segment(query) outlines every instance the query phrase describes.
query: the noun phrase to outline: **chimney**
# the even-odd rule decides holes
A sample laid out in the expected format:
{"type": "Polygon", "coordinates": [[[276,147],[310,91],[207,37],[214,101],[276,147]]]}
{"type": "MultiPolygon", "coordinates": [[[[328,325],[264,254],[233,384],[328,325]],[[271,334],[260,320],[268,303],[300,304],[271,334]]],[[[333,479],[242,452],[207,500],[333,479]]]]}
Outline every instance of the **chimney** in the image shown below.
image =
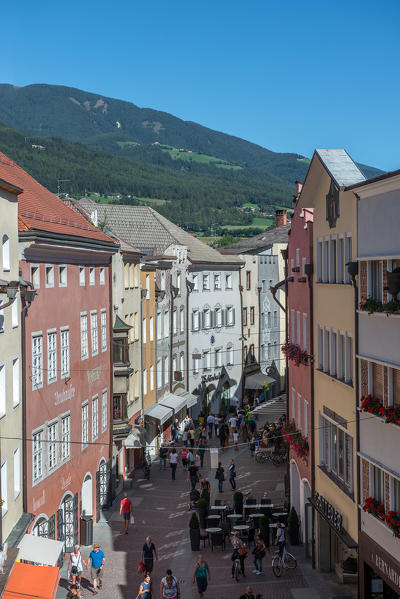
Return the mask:
{"type": "Polygon", "coordinates": [[[287,212],[284,208],[280,210],[276,210],[275,217],[275,226],[276,228],[287,224],[287,212]]]}

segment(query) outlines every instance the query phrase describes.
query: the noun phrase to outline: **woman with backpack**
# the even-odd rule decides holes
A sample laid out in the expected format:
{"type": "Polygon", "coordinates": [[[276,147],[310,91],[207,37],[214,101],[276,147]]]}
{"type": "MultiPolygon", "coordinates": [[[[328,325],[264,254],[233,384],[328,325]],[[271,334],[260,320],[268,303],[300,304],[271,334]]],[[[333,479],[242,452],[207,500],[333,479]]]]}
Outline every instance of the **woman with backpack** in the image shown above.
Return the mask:
{"type": "Polygon", "coordinates": [[[68,570],[70,573],[72,581],[72,584],[76,584],[78,588],[80,588],[83,568],[83,564],[86,568],[86,563],[80,551],[80,546],[75,544],[74,550],[70,555],[68,566],[68,570]]]}
{"type": "Polygon", "coordinates": [[[161,599],[179,599],[180,595],[180,586],[177,578],[171,574],[172,572],[169,568],[166,572],[166,576],[162,578],[160,585],[160,595],[161,599]]]}
{"type": "Polygon", "coordinates": [[[266,548],[264,543],[260,535],[256,535],[256,541],[255,546],[253,550],[255,570],[252,572],[258,575],[262,575],[262,561],[266,554],[266,548]]]}

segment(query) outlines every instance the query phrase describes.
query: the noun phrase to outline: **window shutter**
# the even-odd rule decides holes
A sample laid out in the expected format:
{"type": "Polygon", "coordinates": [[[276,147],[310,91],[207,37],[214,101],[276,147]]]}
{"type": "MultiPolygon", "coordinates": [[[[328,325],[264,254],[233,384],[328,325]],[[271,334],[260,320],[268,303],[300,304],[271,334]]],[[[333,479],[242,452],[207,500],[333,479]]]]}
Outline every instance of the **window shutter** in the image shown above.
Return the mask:
{"type": "Polygon", "coordinates": [[[210,328],[214,328],[215,326],[216,319],[216,315],[214,310],[210,310],[210,328]]]}
{"type": "Polygon", "coordinates": [[[204,329],[204,312],[203,310],[200,314],[199,312],[200,320],[200,328],[203,329],[204,329]]]}
{"type": "Polygon", "coordinates": [[[192,311],[191,318],[191,328],[193,332],[195,330],[194,323],[194,311],[192,311]]]}

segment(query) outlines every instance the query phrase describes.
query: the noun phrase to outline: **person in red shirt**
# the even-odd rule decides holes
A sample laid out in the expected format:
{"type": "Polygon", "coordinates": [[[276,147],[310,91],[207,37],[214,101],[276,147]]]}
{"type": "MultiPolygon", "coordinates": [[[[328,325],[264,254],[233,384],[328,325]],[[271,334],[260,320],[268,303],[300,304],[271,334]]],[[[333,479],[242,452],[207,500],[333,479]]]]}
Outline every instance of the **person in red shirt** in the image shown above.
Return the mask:
{"type": "Polygon", "coordinates": [[[128,497],[126,492],[125,491],[124,496],[125,497],[121,500],[120,509],[120,516],[122,516],[124,521],[124,530],[125,534],[128,534],[128,530],[131,516],[132,512],[132,503],[130,499],[128,497]]]}

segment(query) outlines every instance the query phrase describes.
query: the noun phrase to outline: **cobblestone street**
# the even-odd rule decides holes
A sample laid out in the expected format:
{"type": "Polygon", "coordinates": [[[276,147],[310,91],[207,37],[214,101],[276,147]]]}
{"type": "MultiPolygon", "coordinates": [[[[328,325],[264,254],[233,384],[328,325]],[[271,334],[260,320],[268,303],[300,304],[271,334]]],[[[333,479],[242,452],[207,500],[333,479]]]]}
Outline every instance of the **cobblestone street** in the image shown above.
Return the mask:
{"type": "MultiPolygon", "coordinates": [[[[150,534],[160,556],[153,571],[153,598],[159,599],[159,582],[168,567],[181,581],[182,599],[197,598],[197,589],[192,583],[192,574],[197,555],[191,552],[188,527],[189,515],[189,484],[182,466],[178,465],[177,480],[173,483],[169,469],[160,471],[157,462],[152,465],[150,481],[140,480],[141,471],[137,471],[137,478],[129,492],[134,508],[135,524],[130,527],[129,536],[122,533],[123,526],[119,514],[119,498],[115,500],[112,509],[104,514],[104,519],[94,526],[94,542],[100,543],[107,560],[104,571],[104,585],[98,596],[131,599],[136,597],[141,579],[137,572],[142,547],[146,536],[150,534]]],[[[233,583],[231,576],[231,547],[227,546],[225,551],[211,549],[207,546],[203,552],[211,570],[211,580],[206,595],[206,599],[238,599],[247,585],[251,585],[255,593],[262,593],[264,599],[306,599],[353,596],[350,590],[333,583],[331,575],[321,575],[312,570],[309,561],[302,560],[303,548],[293,548],[300,563],[295,571],[285,571],[280,580],[273,575],[269,553],[264,559],[264,572],[262,576],[252,575],[253,565],[251,550],[246,561],[246,579],[233,583]]],[[[256,497],[268,496],[276,504],[283,502],[285,465],[279,467],[252,462],[247,446],[243,446],[237,451],[230,449],[219,455],[225,469],[231,457],[235,457],[237,472],[237,488],[245,492],[250,491],[256,497]]],[[[212,485],[212,499],[216,497],[217,483],[210,469],[210,459],[207,453],[203,471],[212,485]]],[[[65,599],[68,586],[66,578],[67,559],[62,570],[57,599],[65,599]]],[[[89,579],[89,572],[85,572],[82,586],[84,599],[92,595],[89,579]]],[[[233,493],[227,480],[222,493],[217,496],[231,503],[233,493]]],[[[91,548],[83,548],[85,560],[91,548]]]]}

